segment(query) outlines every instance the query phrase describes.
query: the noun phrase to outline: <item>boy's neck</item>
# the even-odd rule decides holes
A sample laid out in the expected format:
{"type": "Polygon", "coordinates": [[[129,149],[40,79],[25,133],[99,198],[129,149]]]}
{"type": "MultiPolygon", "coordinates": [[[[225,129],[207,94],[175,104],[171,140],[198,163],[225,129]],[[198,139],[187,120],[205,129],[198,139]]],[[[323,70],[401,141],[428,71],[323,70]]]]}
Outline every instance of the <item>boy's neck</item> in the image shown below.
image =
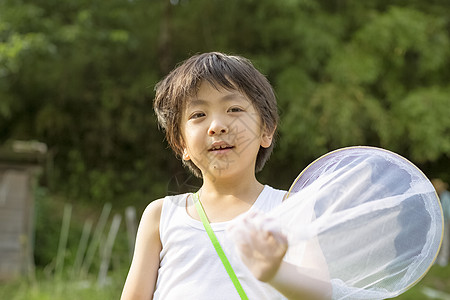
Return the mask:
{"type": "Polygon", "coordinates": [[[263,189],[264,185],[257,181],[256,176],[251,177],[246,179],[242,178],[230,180],[220,179],[215,178],[211,179],[205,178],[202,186],[201,191],[202,198],[209,199],[215,199],[231,197],[237,198],[248,199],[251,201],[250,199],[254,198],[254,195],[259,195],[263,189]]]}
{"type": "MultiPolygon", "coordinates": [[[[228,221],[233,219],[237,216],[249,210],[263,190],[264,186],[258,182],[253,173],[253,176],[243,176],[239,178],[242,180],[226,180],[223,178],[209,178],[204,176],[204,181],[200,191],[200,199],[208,218],[211,223],[228,221]]],[[[188,205],[186,209],[188,214],[195,219],[200,220],[200,218],[193,205],[188,205]]]]}

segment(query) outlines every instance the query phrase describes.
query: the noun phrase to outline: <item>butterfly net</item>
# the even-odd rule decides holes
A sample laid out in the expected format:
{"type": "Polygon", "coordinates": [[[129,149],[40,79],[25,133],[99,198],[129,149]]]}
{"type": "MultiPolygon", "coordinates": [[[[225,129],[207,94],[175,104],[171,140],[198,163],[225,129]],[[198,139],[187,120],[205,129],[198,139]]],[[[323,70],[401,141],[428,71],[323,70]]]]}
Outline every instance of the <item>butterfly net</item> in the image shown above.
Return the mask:
{"type": "Polygon", "coordinates": [[[338,150],[325,155],[314,162],[302,172],[291,187],[288,198],[270,215],[278,219],[283,232],[287,235],[290,246],[284,260],[296,265],[301,265],[306,244],[313,239],[317,239],[326,262],[333,290],[333,299],[382,299],[394,297],[405,291],[421,279],[433,263],[439,249],[443,232],[443,218],[438,198],[432,185],[419,169],[402,157],[386,150],[369,147],[353,147],[338,150]]]}

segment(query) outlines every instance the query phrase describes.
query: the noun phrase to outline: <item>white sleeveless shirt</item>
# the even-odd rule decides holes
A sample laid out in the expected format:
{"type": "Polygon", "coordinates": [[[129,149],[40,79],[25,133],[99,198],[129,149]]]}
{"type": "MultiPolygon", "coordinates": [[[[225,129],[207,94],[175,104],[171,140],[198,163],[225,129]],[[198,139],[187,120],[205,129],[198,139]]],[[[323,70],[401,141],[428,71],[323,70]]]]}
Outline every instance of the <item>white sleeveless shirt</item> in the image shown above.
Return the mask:
{"type": "MultiPolygon", "coordinates": [[[[162,247],[160,254],[160,264],[156,286],[153,299],[171,300],[188,299],[203,300],[240,299],[238,294],[207,234],[201,221],[196,220],[189,216],[186,209],[188,193],[164,198],[161,214],[160,227],[160,236],[162,247]]],[[[250,300],[269,299],[286,299],[271,286],[256,279],[241,261],[233,245],[226,235],[225,230],[230,221],[224,222],[210,223],[245,292],[250,300]]],[[[250,209],[268,212],[280,204],[286,192],[274,189],[266,185],[257,199],[250,209]]]]}

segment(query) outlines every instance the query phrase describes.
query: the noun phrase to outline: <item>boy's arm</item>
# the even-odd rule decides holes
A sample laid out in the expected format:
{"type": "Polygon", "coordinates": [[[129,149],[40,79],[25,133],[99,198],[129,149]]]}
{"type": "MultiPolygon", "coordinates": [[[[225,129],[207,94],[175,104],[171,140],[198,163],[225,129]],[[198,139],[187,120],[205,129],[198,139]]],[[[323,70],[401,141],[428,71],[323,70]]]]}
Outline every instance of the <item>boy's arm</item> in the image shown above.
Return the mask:
{"type": "Polygon", "coordinates": [[[315,299],[319,300],[326,299],[331,299],[332,295],[332,288],[326,262],[317,239],[317,238],[311,241],[307,244],[301,265],[301,267],[282,261],[275,275],[266,282],[271,285],[279,291],[289,299],[307,299],[311,300],[315,299]]]}
{"type": "Polygon", "coordinates": [[[121,300],[134,299],[152,299],[156,283],[160,260],[160,252],[162,248],[159,232],[159,227],[163,198],[150,203],[144,211],[138,228],[135,248],[131,266],[121,296],[121,300]]]}
{"type": "Polygon", "coordinates": [[[288,247],[288,242],[285,235],[271,225],[272,219],[260,214],[254,213],[250,213],[228,229],[239,251],[241,259],[257,279],[270,284],[289,299],[301,299],[316,300],[331,299],[332,293],[332,289],[329,277],[328,267],[318,241],[316,237],[307,243],[299,266],[291,264],[283,260],[288,247]]]}

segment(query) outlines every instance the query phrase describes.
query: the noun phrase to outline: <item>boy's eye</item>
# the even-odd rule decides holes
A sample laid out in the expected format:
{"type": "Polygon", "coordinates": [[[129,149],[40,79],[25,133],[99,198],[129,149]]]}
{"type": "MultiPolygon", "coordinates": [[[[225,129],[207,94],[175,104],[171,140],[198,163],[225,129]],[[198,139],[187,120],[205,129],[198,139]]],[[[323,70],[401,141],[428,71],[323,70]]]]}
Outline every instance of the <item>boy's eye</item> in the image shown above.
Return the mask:
{"type": "Polygon", "coordinates": [[[191,115],[189,119],[195,119],[200,118],[204,116],[205,116],[205,114],[201,112],[197,112],[199,113],[195,113],[191,115]]]}
{"type": "Polygon", "coordinates": [[[241,112],[244,110],[242,108],[238,107],[231,107],[229,110],[229,112],[241,112]]]}

